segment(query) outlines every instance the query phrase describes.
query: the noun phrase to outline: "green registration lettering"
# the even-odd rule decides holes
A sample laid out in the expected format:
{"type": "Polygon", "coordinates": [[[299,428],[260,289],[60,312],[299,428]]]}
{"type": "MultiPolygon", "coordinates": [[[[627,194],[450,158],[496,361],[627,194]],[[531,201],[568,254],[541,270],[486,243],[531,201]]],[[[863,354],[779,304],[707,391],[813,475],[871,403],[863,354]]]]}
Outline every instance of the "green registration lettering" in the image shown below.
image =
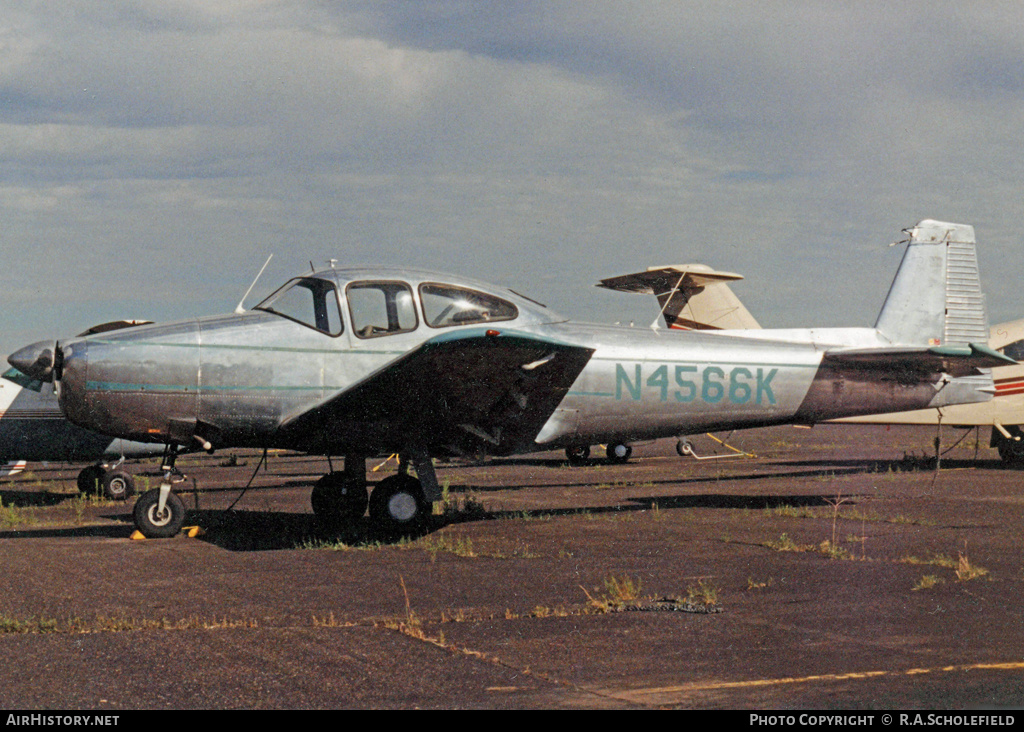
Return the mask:
{"type": "Polygon", "coordinates": [[[622,399],[622,387],[625,385],[633,400],[641,400],[641,368],[640,364],[635,364],[635,380],[631,383],[624,367],[620,364],[616,364],[616,384],[615,397],[618,401],[622,399]]]}
{"type": "MultiPolygon", "coordinates": [[[[756,368],[756,373],[745,367],[736,367],[728,371],[718,366],[707,366],[701,371],[698,366],[676,364],[674,368],[675,389],[672,394],[676,402],[689,403],[698,400],[714,405],[726,399],[731,404],[777,404],[772,382],[779,369],[756,368]]],[[[641,363],[632,364],[632,375],[622,363],[616,363],[615,399],[620,400],[626,395],[634,401],[642,401],[644,388],[654,391],[649,393],[649,398],[656,398],[663,402],[667,401],[671,382],[668,365],[657,366],[644,380],[641,363]]]]}
{"type": "Polygon", "coordinates": [[[762,395],[766,396],[769,404],[776,404],[776,400],[773,392],[771,388],[771,381],[779,370],[776,368],[771,369],[766,376],[763,373],[763,369],[758,368],[757,373],[756,384],[757,396],[756,400],[758,404],[762,404],[762,395]]]}
{"type": "Polygon", "coordinates": [[[739,367],[732,370],[730,374],[729,387],[729,401],[736,404],[742,404],[750,401],[752,394],[752,389],[749,383],[745,381],[740,381],[741,378],[748,379],[754,377],[748,368],[739,367]]]}
{"type": "Polygon", "coordinates": [[[675,365],[675,380],[677,385],[686,391],[675,391],[675,399],[679,402],[685,403],[694,401],[697,394],[697,386],[693,381],[684,378],[684,374],[693,373],[697,373],[697,367],[693,366],[675,365]]]}
{"type": "Polygon", "coordinates": [[[660,390],[660,401],[667,401],[667,396],[669,383],[668,374],[668,367],[665,365],[661,365],[647,378],[646,385],[660,390]]]}
{"type": "Polygon", "coordinates": [[[724,370],[718,367],[710,366],[705,368],[703,375],[703,379],[701,395],[702,400],[707,403],[716,403],[722,400],[725,393],[725,387],[721,381],[713,381],[712,377],[723,379],[725,375],[724,370]]]}

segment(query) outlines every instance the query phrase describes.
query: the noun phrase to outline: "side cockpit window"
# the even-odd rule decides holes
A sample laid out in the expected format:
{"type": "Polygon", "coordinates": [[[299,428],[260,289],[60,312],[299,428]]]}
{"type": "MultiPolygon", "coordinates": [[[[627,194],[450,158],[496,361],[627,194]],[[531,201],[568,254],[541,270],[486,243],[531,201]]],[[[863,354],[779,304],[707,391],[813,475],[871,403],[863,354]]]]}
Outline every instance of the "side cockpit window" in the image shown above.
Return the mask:
{"type": "Polygon", "coordinates": [[[403,282],[377,281],[375,282],[356,282],[347,286],[346,293],[354,331],[359,338],[369,338],[383,336],[415,330],[418,325],[418,321],[411,288],[403,282]]]}
{"type": "Polygon", "coordinates": [[[437,284],[424,284],[419,287],[425,320],[429,326],[437,328],[453,326],[511,320],[518,316],[518,310],[513,304],[495,296],[461,287],[437,284]]]}
{"type": "Polygon", "coordinates": [[[336,289],[332,282],[312,277],[294,279],[255,307],[255,309],[277,314],[329,335],[336,336],[342,333],[343,327],[336,289]]]}
{"type": "Polygon", "coordinates": [[[1007,345],[999,349],[1003,354],[1018,361],[1024,360],[1024,340],[1018,340],[1007,345]]]}

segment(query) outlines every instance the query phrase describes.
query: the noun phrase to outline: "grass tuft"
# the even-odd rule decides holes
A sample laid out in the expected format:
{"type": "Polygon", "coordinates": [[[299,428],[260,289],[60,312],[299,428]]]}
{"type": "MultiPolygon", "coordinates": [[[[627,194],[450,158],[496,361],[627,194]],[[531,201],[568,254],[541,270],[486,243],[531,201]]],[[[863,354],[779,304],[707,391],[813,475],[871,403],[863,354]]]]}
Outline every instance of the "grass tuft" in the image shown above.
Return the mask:
{"type": "Polygon", "coordinates": [[[690,585],[687,590],[686,602],[692,605],[714,606],[718,604],[719,588],[714,587],[708,583],[705,579],[701,578],[696,586],[690,585]]]}
{"type": "Polygon", "coordinates": [[[930,589],[945,581],[933,574],[932,574],[922,576],[912,588],[913,591],[917,591],[930,589]]]}
{"type": "Polygon", "coordinates": [[[988,570],[982,567],[974,565],[970,562],[966,555],[959,553],[956,570],[956,574],[958,581],[963,582],[969,581],[984,576],[988,574],[988,570]]]}

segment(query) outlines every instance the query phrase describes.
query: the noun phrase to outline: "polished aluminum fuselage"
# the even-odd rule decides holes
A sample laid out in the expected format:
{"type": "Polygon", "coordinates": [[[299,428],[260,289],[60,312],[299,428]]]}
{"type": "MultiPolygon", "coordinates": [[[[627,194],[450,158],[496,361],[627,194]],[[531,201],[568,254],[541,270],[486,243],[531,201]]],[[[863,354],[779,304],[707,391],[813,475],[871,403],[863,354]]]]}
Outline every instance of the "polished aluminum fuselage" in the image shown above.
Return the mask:
{"type": "MultiPolygon", "coordinates": [[[[75,423],[114,437],[189,445],[197,435],[218,448],[233,446],[309,447],[281,434],[281,424],[382,373],[410,351],[443,332],[424,323],[418,287],[425,282],[444,282],[494,293],[516,304],[518,316],[492,327],[593,350],[593,355],[538,433],[513,445],[505,444],[493,451],[506,453],[615,440],[622,441],[794,422],[810,423],[830,418],[989,399],[980,389],[992,386],[989,376],[946,379],[821,366],[826,345],[878,345],[876,332],[866,329],[832,330],[808,339],[776,340],[682,331],[668,331],[572,323],[532,301],[507,290],[459,278],[425,272],[328,270],[313,274],[337,285],[344,322],[342,332],[331,336],[274,313],[258,311],[135,328],[61,343],[60,399],[65,415],[75,423]],[[359,337],[345,302],[346,287],[359,280],[406,282],[415,296],[420,319],[412,330],[383,337],[359,337]]],[[[402,434],[369,441],[340,420],[317,440],[333,453],[403,450],[402,434]]]]}
{"type": "Polygon", "coordinates": [[[147,457],[161,454],[162,446],[148,442],[142,443],[114,438],[81,428],[69,422],[61,412],[52,384],[36,382],[27,387],[10,378],[0,378],[0,463],[17,460],[66,462],[99,461],[105,458],[132,457],[147,457]]]}

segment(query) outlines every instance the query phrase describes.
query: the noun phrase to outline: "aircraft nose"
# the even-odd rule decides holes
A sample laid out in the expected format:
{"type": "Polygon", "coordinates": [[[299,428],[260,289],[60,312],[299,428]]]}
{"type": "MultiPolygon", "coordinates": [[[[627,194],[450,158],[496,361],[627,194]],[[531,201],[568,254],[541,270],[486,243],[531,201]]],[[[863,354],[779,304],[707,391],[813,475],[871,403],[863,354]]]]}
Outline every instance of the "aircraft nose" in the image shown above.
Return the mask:
{"type": "Polygon", "coordinates": [[[55,342],[51,341],[41,341],[22,348],[8,357],[9,364],[31,378],[43,381],[51,381],[53,376],[55,342]]]}

